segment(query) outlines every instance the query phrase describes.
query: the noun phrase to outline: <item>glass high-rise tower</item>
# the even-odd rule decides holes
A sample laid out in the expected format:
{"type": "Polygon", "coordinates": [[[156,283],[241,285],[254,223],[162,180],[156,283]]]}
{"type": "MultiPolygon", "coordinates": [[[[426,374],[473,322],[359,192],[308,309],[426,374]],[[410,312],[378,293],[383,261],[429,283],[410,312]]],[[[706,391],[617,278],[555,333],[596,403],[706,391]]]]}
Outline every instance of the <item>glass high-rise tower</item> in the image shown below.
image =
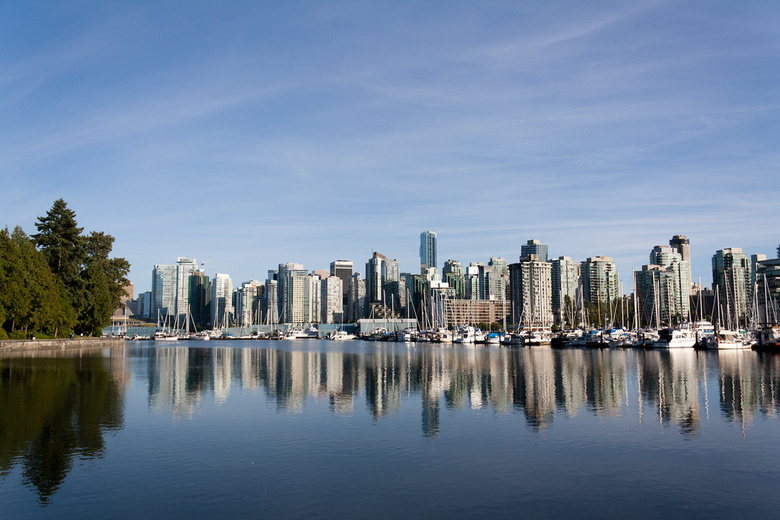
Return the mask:
{"type": "Polygon", "coordinates": [[[426,268],[437,268],[437,235],[435,231],[426,230],[420,234],[420,251],[421,273],[425,273],[426,268]]]}

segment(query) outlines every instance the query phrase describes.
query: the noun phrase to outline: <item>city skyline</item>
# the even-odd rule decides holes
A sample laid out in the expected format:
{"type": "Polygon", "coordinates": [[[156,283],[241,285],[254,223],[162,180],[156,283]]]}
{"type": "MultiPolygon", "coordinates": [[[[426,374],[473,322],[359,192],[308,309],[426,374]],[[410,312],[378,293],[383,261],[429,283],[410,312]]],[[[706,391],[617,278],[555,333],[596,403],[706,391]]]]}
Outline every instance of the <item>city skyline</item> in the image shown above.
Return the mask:
{"type": "Polygon", "coordinates": [[[438,268],[448,259],[485,262],[493,256],[516,262],[529,238],[549,245],[549,258],[611,256],[620,274],[642,269],[652,248],[681,233],[690,240],[691,280],[711,285],[711,255],[729,247],[773,257],[780,239],[764,224],[780,218],[776,186],[780,129],[779,4],[567,4],[437,3],[363,4],[188,3],[185,17],[179,4],[104,5],[82,2],[32,4],[14,1],[4,5],[0,86],[0,161],[5,199],[0,209],[0,225],[34,231],[34,223],[57,198],[64,198],[86,231],[102,229],[116,238],[113,254],[131,261],[130,279],[139,290],[151,288],[151,267],[183,256],[209,262],[208,274],[229,273],[235,282],[264,278],[267,270],[292,261],[319,270],[340,258],[362,266],[375,250],[397,260],[402,272],[418,271],[420,231],[436,229],[438,268]]]}

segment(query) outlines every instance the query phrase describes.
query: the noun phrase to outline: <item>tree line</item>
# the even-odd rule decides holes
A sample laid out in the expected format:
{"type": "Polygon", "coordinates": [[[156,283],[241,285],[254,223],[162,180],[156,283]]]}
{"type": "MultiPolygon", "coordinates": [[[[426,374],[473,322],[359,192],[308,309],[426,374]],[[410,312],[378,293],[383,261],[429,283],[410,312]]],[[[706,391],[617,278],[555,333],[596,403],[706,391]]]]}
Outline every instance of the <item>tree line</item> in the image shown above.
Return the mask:
{"type": "Polygon", "coordinates": [[[112,312],[120,305],[120,298],[126,294],[124,288],[130,281],[126,278],[131,264],[124,258],[110,258],[115,237],[102,232],[83,233],[83,228],[78,227],[75,212],[68,208],[64,199],[57,199],[47,214],[36,221],[37,234],[29,236],[17,225],[11,232],[7,227],[0,232],[0,338],[23,338],[33,333],[43,337],[65,337],[71,334],[100,335],[104,327],[110,324],[112,312]]]}

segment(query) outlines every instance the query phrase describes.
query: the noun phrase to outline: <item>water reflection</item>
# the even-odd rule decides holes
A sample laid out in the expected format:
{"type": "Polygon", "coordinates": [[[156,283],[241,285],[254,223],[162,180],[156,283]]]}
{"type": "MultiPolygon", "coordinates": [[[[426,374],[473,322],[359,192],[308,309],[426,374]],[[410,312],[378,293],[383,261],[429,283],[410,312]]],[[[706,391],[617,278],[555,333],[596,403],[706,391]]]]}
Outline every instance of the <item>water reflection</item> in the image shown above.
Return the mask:
{"type": "Polygon", "coordinates": [[[436,437],[441,432],[441,406],[452,411],[489,408],[498,413],[522,413],[529,427],[537,431],[549,427],[560,413],[571,417],[583,412],[603,416],[634,414],[641,423],[657,422],[661,427],[676,426],[686,437],[695,437],[701,427],[702,415],[717,409],[726,421],[748,422],[755,414],[777,415],[780,368],[778,357],[746,352],[711,353],[690,351],[574,350],[481,348],[463,349],[392,346],[371,347],[364,352],[330,352],[221,347],[203,348],[169,347],[139,350],[138,355],[149,355],[149,402],[153,409],[171,410],[175,415],[191,415],[207,391],[219,402],[226,400],[233,389],[262,389],[281,412],[300,413],[307,399],[327,399],[334,414],[353,414],[363,398],[366,410],[377,420],[400,409],[404,401],[420,399],[422,435],[436,437]]]}
{"type": "Polygon", "coordinates": [[[128,359],[121,349],[106,352],[92,350],[58,357],[24,356],[0,358],[0,479],[4,480],[16,468],[21,469],[21,482],[36,491],[42,504],[47,504],[73,467],[75,461],[85,461],[102,457],[105,449],[104,434],[123,427],[123,399],[125,388],[129,381],[128,359]]]}

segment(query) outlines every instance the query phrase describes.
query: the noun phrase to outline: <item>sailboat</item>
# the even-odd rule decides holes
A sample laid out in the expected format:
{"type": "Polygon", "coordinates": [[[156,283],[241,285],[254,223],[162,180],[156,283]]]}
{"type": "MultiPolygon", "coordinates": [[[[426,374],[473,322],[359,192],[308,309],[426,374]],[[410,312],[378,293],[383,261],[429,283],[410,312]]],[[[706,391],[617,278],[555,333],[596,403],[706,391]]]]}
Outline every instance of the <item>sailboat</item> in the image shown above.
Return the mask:
{"type": "MultiPolygon", "coordinates": [[[[703,338],[702,343],[705,348],[715,350],[730,350],[750,348],[750,345],[745,343],[740,333],[732,328],[731,319],[730,303],[728,287],[728,276],[726,276],[726,305],[727,327],[721,329],[721,312],[718,313],[718,324],[713,335],[703,338]]],[[[719,310],[723,309],[719,306],[719,292],[717,284],[716,287],[716,305],[719,310]]],[[[738,320],[738,309],[735,309],[735,316],[738,320]]]]}

